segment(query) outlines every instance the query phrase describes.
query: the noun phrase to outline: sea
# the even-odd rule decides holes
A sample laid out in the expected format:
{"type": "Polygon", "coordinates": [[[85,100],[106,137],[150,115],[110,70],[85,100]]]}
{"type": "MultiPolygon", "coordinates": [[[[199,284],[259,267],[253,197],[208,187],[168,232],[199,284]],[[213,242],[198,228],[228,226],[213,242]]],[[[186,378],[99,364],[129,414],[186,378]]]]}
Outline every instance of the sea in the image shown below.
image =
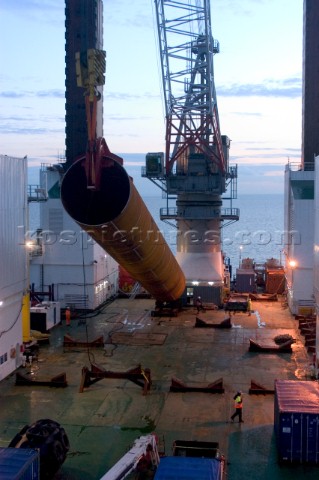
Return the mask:
{"type": "MultiPolygon", "coordinates": [[[[257,263],[263,263],[270,259],[276,259],[280,264],[283,259],[284,203],[284,197],[280,194],[245,194],[232,201],[232,207],[240,210],[239,221],[231,223],[224,222],[222,229],[222,249],[226,257],[228,257],[233,269],[238,267],[242,260],[248,258],[253,260],[257,263]]],[[[136,186],[145,204],[174,254],[176,253],[176,238],[177,230],[174,222],[167,223],[160,220],[160,209],[168,206],[159,189],[153,186],[150,190],[144,182],[136,182],[136,186]]],[[[34,231],[40,226],[39,204],[32,202],[29,206],[29,230],[34,231]]],[[[39,169],[32,166],[29,170],[28,183],[34,185],[39,183],[39,169]]],[[[175,207],[175,202],[170,200],[169,207],[175,207]]],[[[222,206],[229,207],[229,201],[225,201],[222,206]]],[[[152,183],[148,180],[144,179],[145,182],[152,183]]]]}

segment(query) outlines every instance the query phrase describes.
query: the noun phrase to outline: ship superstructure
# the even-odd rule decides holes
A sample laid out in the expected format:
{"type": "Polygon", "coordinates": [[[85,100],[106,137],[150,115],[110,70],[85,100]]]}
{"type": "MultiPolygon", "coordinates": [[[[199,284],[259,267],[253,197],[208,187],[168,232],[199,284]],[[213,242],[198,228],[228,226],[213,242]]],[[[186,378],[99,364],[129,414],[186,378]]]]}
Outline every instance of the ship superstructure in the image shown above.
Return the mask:
{"type": "Polygon", "coordinates": [[[319,75],[317,53],[319,46],[318,28],[319,14],[319,6],[317,0],[304,0],[303,33],[303,60],[302,105],[302,147],[301,162],[297,164],[289,162],[285,172],[285,232],[284,251],[286,271],[288,304],[293,313],[311,312],[314,307],[314,279],[317,275],[314,271],[314,246],[316,232],[315,193],[316,189],[315,174],[315,156],[319,154],[319,139],[318,135],[319,111],[318,89],[319,75]]]}

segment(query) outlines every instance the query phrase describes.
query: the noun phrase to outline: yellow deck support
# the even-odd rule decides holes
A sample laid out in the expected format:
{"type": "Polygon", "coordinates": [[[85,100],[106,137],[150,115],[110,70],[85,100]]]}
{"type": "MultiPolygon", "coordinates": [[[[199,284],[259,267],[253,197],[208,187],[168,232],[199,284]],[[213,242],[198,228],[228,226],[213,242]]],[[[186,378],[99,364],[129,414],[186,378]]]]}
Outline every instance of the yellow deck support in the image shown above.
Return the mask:
{"type": "Polygon", "coordinates": [[[30,327],[30,297],[29,293],[28,293],[23,296],[22,311],[22,330],[23,342],[28,342],[31,340],[30,327]]]}

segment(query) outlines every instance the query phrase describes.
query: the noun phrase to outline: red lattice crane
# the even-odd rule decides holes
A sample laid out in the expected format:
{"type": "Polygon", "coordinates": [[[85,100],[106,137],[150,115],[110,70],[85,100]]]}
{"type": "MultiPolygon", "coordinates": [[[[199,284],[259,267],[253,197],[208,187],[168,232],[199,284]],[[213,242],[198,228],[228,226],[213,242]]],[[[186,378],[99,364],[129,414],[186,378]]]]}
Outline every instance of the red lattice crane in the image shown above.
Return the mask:
{"type": "Polygon", "coordinates": [[[236,198],[237,167],[229,167],[230,138],[221,135],[214,78],[213,57],[219,50],[219,44],[212,36],[211,27],[210,0],[190,0],[186,1],[166,0],[155,0],[166,123],[165,154],[149,153],[146,158],[145,176],[149,178],[166,193],[167,199],[176,198],[176,208],[161,209],[161,220],[175,220],[177,229],[177,259],[185,275],[189,296],[195,296],[196,292],[207,297],[207,301],[215,296],[216,303],[220,303],[221,293],[224,282],[224,266],[221,244],[221,228],[224,221],[232,222],[239,219],[239,210],[234,208],[223,209],[221,196],[230,185],[231,193],[229,199],[236,198]]]}

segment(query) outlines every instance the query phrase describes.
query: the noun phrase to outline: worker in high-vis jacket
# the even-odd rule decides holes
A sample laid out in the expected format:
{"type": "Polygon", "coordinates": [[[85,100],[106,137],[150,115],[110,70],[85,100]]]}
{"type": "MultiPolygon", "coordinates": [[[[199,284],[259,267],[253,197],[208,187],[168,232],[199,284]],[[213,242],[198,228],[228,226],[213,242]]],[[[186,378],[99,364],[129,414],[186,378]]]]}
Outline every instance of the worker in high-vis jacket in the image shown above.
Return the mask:
{"type": "Polygon", "coordinates": [[[231,421],[234,422],[235,417],[238,416],[239,420],[239,423],[243,423],[242,415],[243,403],[242,392],[240,391],[239,390],[233,398],[234,400],[235,411],[231,417],[231,421]]]}

